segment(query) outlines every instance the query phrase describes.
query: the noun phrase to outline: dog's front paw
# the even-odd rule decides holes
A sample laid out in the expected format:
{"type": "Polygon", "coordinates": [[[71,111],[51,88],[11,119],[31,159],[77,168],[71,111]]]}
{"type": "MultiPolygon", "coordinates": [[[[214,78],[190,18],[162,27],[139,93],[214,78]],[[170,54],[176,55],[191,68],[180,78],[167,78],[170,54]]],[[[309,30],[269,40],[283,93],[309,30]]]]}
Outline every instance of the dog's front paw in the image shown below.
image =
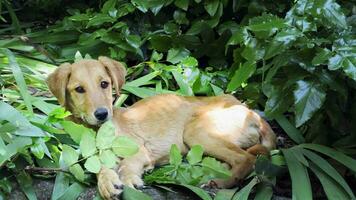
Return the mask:
{"type": "Polygon", "coordinates": [[[144,183],[140,176],[135,174],[131,174],[130,172],[130,174],[120,173],[120,177],[124,185],[127,186],[134,188],[141,189],[143,187],[144,183]]]}
{"type": "Polygon", "coordinates": [[[118,173],[117,175],[116,171],[108,168],[103,167],[99,173],[98,176],[98,187],[100,195],[106,200],[119,199],[123,189],[123,184],[120,179],[118,173]]]}

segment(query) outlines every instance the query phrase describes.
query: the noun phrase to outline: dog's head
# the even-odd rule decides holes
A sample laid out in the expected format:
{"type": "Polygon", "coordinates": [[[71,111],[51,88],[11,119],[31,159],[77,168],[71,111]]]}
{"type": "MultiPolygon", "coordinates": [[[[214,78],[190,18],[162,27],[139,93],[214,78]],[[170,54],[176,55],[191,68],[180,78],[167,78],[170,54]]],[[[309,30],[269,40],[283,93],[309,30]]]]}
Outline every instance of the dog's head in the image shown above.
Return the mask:
{"type": "Polygon", "coordinates": [[[59,66],[47,79],[47,83],[50,90],[58,100],[58,102],[72,113],[74,117],[79,118],[89,125],[99,125],[112,117],[113,113],[112,103],[113,99],[112,94],[112,88],[115,88],[116,94],[119,95],[120,90],[125,81],[126,70],[121,63],[106,57],[99,57],[98,60],[88,59],[84,59],[74,63],[73,64],[65,63],[59,66]]]}

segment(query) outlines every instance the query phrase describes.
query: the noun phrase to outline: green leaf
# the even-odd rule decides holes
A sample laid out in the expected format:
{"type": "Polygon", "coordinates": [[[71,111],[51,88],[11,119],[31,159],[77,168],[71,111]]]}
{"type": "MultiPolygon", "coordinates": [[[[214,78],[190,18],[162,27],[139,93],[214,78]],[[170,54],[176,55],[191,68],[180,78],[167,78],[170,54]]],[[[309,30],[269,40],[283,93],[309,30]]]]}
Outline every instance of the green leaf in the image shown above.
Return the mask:
{"type": "Polygon", "coordinates": [[[343,153],[329,147],[324,146],[316,144],[301,144],[300,147],[310,149],[319,152],[328,156],[339,162],[347,167],[353,171],[356,172],[356,160],[344,154],[343,153]]]}
{"type": "Polygon", "coordinates": [[[94,155],[96,156],[92,156],[87,159],[84,165],[84,166],[88,171],[96,174],[100,171],[101,167],[101,164],[99,159],[98,156],[94,155]]]}
{"type": "Polygon", "coordinates": [[[296,126],[298,127],[302,125],[312,117],[315,112],[319,109],[320,109],[324,102],[326,95],[326,94],[323,88],[319,85],[313,82],[303,81],[305,80],[301,80],[297,82],[297,88],[294,90],[295,104],[296,126]]]}
{"type": "Polygon", "coordinates": [[[202,146],[200,145],[194,145],[190,150],[187,155],[186,157],[189,163],[189,164],[193,165],[199,163],[202,159],[202,158],[204,151],[202,146]]]}
{"type": "Polygon", "coordinates": [[[208,172],[206,173],[211,173],[218,178],[227,178],[231,176],[231,172],[222,165],[222,163],[218,161],[214,158],[210,157],[205,157],[202,161],[201,165],[204,167],[204,171],[208,172]]]}
{"type": "MultiPolygon", "coordinates": [[[[313,152],[306,149],[303,149],[303,154],[312,162],[318,167],[317,171],[320,171],[316,173],[321,173],[320,170],[321,170],[331,178],[335,180],[347,193],[349,197],[347,198],[343,198],[341,199],[346,199],[350,198],[351,199],[355,199],[355,197],[351,189],[342,176],[338,173],[334,167],[330,165],[327,161],[313,152]]],[[[315,172],[313,169],[314,168],[312,164],[311,166],[311,169],[315,172]]],[[[329,199],[339,199],[337,198],[330,198],[329,196],[329,199]]],[[[325,188],[324,186],[324,190],[326,191],[325,188]]]]}
{"type": "Polygon", "coordinates": [[[6,146],[2,138],[0,136],[0,156],[5,155],[6,151],[6,146]]]}
{"type": "Polygon", "coordinates": [[[47,134],[43,133],[43,131],[37,127],[32,125],[22,114],[13,107],[6,103],[2,101],[0,101],[0,111],[1,109],[0,116],[0,121],[7,121],[17,128],[16,129],[16,130],[12,132],[17,135],[23,136],[34,137],[40,137],[47,136],[47,134]]]}
{"type": "Polygon", "coordinates": [[[183,95],[188,96],[193,96],[194,94],[192,88],[190,86],[188,81],[180,72],[176,71],[172,71],[173,76],[180,88],[180,91],[183,95]]]}
{"type": "Polygon", "coordinates": [[[116,21],[116,19],[109,16],[110,15],[102,14],[96,14],[94,17],[90,18],[87,24],[86,28],[89,28],[90,27],[102,25],[102,24],[110,22],[111,23],[116,21]]]}
{"type": "Polygon", "coordinates": [[[113,143],[113,139],[115,138],[115,133],[116,131],[114,123],[110,120],[110,121],[105,122],[99,129],[97,133],[96,141],[96,145],[98,149],[106,149],[111,148],[113,143]]]}
{"type": "Polygon", "coordinates": [[[242,83],[243,83],[248,80],[247,79],[253,75],[256,69],[256,63],[254,62],[248,61],[246,62],[236,70],[234,75],[229,83],[227,87],[227,92],[231,92],[235,90],[239,87],[240,87],[242,83]]]}
{"type": "Polygon", "coordinates": [[[256,191],[256,195],[254,200],[271,200],[273,195],[273,190],[272,185],[268,184],[261,183],[257,185],[256,191]]]}
{"type": "Polygon", "coordinates": [[[7,56],[9,60],[9,65],[16,81],[17,86],[19,87],[20,93],[23,99],[28,111],[32,114],[33,114],[33,110],[31,101],[31,97],[28,91],[28,89],[22,72],[21,69],[18,64],[14,55],[10,50],[6,49],[0,49],[0,53],[1,52],[7,56]]]}
{"type": "Polygon", "coordinates": [[[248,29],[254,31],[261,31],[274,32],[278,30],[279,29],[286,27],[286,23],[285,20],[271,14],[265,14],[265,13],[261,16],[255,17],[250,20],[249,24],[248,29]]]}
{"type": "Polygon", "coordinates": [[[328,69],[331,70],[336,70],[342,68],[346,75],[347,75],[354,80],[356,80],[356,58],[352,56],[349,56],[337,54],[336,55],[330,58],[328,64],[328,69]]]}
{"type": "Polygon", "coordinates": [[[169,49],[168,52],[167,57],[167,61],[172,63],[175,64],[179,63],[181,61],[187,57],[188,57],[190,53],[189,50],[188,50],[184,48],[172,48],[174,49],[169,49]]]}
{"type": "Polygon", "coordinates": [[[155,71],[153,72],[148,74],[144,76],[134,80],[126,83],[125,85],[127,86],[134,87],[138,87],[148,84],[150,80],[151,80],[159,75],[160,73],[159,71],[155,71]]]}
{"type": "Polygon", "coordinates": [[[312,64],[316,66],[322,64],[326,63],[324,62],[328,60],[329,60],[329,59],[331,55],[331,51],[326,48],[322,49],[321,50],[321,51],[317,53],[317,55],[313,58],[312,63],[312,64]]]}
{"type": "Polygon", "coordinates": [[[174,3],[176,6],[186,11],[187,11],[189,4],[189,0],[175,0],[174,3]]]}
{"type": "Polygon", "coordinates": [[[79,164],[76,164],[72,165],[70,168],[69,166],[69,170],[74,176],[74,177],[80,181],[84,181],[85,176],[84,175],[84,171],[80,165],[79,164]]]}
{"type": "Polygon", "coordinates": [[[219,191],[217,192],[215,197],[214,200],[225,200],[229,199],[231,200],[235,193],[236,193],[236,189],[219,189],[221,190],[217,190],[219,191]]]}
{"type": "Polygon", "coordinates": [[[74,123],[75,122],[69,121],[61,121],[60,123],[65,131],[66,132],[68,133],[75,143],[80,144],[81,138],[82,140],[82,135],[93,134],[94,134],[92,130],[82,125],[74,123]]]}
{"type": "Polygon", "coordinates": [[[258,183],[259,183],[259,181],[257,177],[254,178],[250,181],[248,185],[247,185],[239,191],[234,195],[233,200],[248,200],[248,197],[251,192],[252,188],[258,183]]]}
{"type": "Polygon", "coordinates": [[[77,199],[80,195],[85,189],[86,188],[81,185],[82,184],[77,183],[73,183],[71,186],[66,189],[62,196],[57,199],[60,200],[72,200],[77,199]]]}
{"type": "Polygon", "coordinates": [[[346,192],[338,183],[325,172],[323,171],[317,166],[313,164],[309,168],[313,171],[320,181],[323,187],[325,193],[329,200],[330,199],[351,199],[349,195],[346,192]]]}
{"type": "Polygon", "coordinates": [[[42,159],[44,156],[44,149],[42,145],[39,140],[40,139],[35,139],[35,140],[34,144],[30,147],[31,152],[39,159],[42,159]]]}
{"type": "Polygon", "coordinates": [[[305,141],[304,137],[303,136],[297,128],[293,125],[290,122],[286,117],[281,114],[275,117],[275,119],[282,128],[292,140],[298,144],[304,143],[305,141]]]}
{"type": "Polygon", "coordinates": [[[124,186],[123,193],[123,199],[126,200],[153,200],[152,198],[144,193],[130,187],[126,186],[124,186]]]}
{"type": "Polygon", "coordinates": [[[138,144],[131,138],[126,136],[118,136],[113,142],[113,151],[117,156],[125,158],[128,157],[132,156],[138,152],[139,148],[138,144]]]}
{"type": "Polygon", "coordinates": [[[19,175],[16,176],[17,182],[18,182],[21,189],[25,194],[28,199],[31,200],[37,200],[37,197],[35,191],[33,187],[33,182],[31,176],[24,171],[21,171],[19,175]]]}
{"type": "MultiPolygon", "coordinates": [[[[56,177],[52,193],[51,200],[56,200],[60,198],[66,191],[69,186],[70,182],[70,177],[64,174],[66,173],[63,172],[58,172],[56,177]]],[[[63,154],[62,154],[59,159],[59,166],[64,169],[65,165],[63,158],[63,154]]]]}
{"type": "Polygon", "coordinates": [[[318,14],[321,12],[322,16],[324,17],[325,21],[328,21],[335,26],[340,28],[345,29],[347,28],[346,18],[340,7],[340,5],[333,0],[319,0],[315,2],[315,6],[319,13],[318,14]]]}
{"type": "Polygon", "coordinates": [[[182,163],[182,156],[180,151],[177,145],[175,144],[174,143],[171,147],[170,152],[170,156],[169,163],[172,165],[178,166],[179,165],[182,163]]]}
{"type": "Polygon", "coordinates": [[[101,163],[107,167],[108,168],[114,168],[116,165],[116,163],[118,160],[117,156],[110,150],[105,150],[101,152],[99,156],[100,158],[101,163]]]}
{"type": "Polygon", "coordinates": [[[66,165],[69,166],[70,166],[77,162],[79,157],[79,153],[71,147],[65,144],[64,143],[62,150],[63,148],[62,155],[62,156],[66,165]]]}
{"type": "Polygon", "coordinates": [[[84,135],[83,133],[80,143],[80,149],[83,157],[88,157],[92,155],[96,152],[96,147],[95,136],[93,134],[89,133],[85,133],[84,135]]]}
{"type": "Polygon", "coordinates": [[[207,0],[205,1],[204,2],[204,6],[205,10],[209,13],[210,16],[214,16],[216,13],[218,9],[220,1],[218,0],[207,0]]]}
{"type": "Polygon", "coordinates": [[[282,149],[283,155],[284,153],[285,158],[291,178],[292,182],[292,194],[293,200],[297,200],[301,199],[306,200],[312,200],[312,194],[310,181],[306,166],[299,162],[293,151],[295,151],[295,149],[291,148],[293,149],[282,149]]]}
{"type": "Polygon", "coordinates": [[[182,184],[178,184],[185,187],[189,189],[195,193],[197,195],[203,200],[212,200],[212,199],[208,193],[204,190],[198,187],[192,186],[193,185],[182,184]]]}

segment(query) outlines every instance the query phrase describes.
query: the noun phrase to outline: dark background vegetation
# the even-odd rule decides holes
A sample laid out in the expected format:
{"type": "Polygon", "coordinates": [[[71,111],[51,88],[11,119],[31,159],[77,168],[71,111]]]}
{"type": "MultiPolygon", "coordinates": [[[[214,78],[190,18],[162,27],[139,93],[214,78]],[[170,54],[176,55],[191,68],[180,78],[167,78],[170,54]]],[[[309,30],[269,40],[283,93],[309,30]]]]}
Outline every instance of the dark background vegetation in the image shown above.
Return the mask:
{"type": "Polygon", "coordinates": [[[0,10],[0,89],[0,179],[0,199],[5,197],[11,190],[8,177],[15,177],[19,182],[32,179],[23,167],[27,166],[60,168],[60,158],[63,144],[70,144],[77,149],[71,138],[61,137],[68,131],[56,123],[61,116],[55,116],[56,101],[49,93],[44,81],[47,75],[63,62],[104,55],[126,63],[128,71],[127,84],[115,106],[131,105],[139,99],[157,94],[173,92],[184,95],[218,95],[222,93],[232,93],[252,108],[259,110],[269,120],[279,137],[279,149],[271,152],[271,159],[261,158],[257,161],[255,173],[242,184],[233,198],[247,198],[251,192],[250,198],[271,198],[272,194],[302,199],[320,198],[337,199],[354,199],[356,163],[355,157],[356,151],[356,42],[355,34],[356,14],[355,1],[316,0],[285,1],[281,0],[166,0],[131,1],[119,0],[98,1],[42,0],[19,1],[2,0],[0,10]],[[24,131],[17,125],[19,118],[35,129],[34,133],[24,131]],[[7,112],[18,113],[10,116],[7,112]]]}

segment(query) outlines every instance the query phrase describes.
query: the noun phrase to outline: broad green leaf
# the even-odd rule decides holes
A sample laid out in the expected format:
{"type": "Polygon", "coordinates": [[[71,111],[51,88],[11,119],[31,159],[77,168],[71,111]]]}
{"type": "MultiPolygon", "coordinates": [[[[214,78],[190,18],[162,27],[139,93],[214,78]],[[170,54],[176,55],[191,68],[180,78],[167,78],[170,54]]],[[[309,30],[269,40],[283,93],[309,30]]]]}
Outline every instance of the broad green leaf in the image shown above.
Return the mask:
{"type": "Polygon", "coordinates": [[[232,200],[248,200],[248,197],[251,192],[252,188],[258,183],[259,183],[259,181],[257,177],[255,178],[254,178],[250,181],[248,185],[247,185],[239,191],[234,195],[232,200]]]}
{"type": "Polygon", "coordinates": [[[256,191],[256,195],[254,199],[255,200],[271,200],[273,195],[273,190],[272,185],[268,184],[261,183],[257,185],[256,191]]]}
{"type": "Polygon", "coordinates": [[[71,147],[65,144],[64,143],[62,150],[63,148],[62,155],[63,159],[66,165],[69,166],[70,166],[77,162],[79,157],[79,153],[71,147]]]}
{"type": "Polygon", "coordinates": [[[42,145],[38,139],[37,140],[36,138],[34,143],[30,148],[31,152],[39,159],[42,159],[44,156],[44,149],[42,145]]]}
{"type": "Polygon", "coordinates": [[[0,136],[0,156],[5,155],[6,151],[6,146],[2,138],[0,136]]]}
{"type": "MultiPolygon", "coordinates": [[[[56,200],[60,198],[66,191],[69,186],[70,182],[70,177],[64,174],[66,173],[63,172],[58,172],[56,176],[52,193],[51,200],[56,200]]],[[[63,158],[63,155],[61,155],[59,159],[59,164],[62,169],[63,167],[64,169],[65,165],[63,158]]]]}
{"type": "Polygon", "coordinates": [[[176,6],[186,11],[187,11],[189,4],[189,0],[175,0],[174,3],[176,6]]]}
{"type": "Polygon", "coordinates": [[[133,87],[128,85],[124,85],[123,88],[125,90],[141,98],[145,98],[160,94],[160,93],[151,88],[145,87],[133,87]]]}
{"type": "Polygon", "coordinates": [[[68,133],[75,143],[80,144],[81,138],[82,140],[82,135],[93,134],[93,131],[90,129],[85,127],[85,126],[78,124],[75,123],[71,121],[61,121],[60,123],[65,131],[66,132],[68,133]]]}
{"type": "Polygon", "coordinates": [[[322,16],[324,17],[325,21],[328,21],[333,25],[340,28],[345,29],[347,28],[346,18],[340,7],[340,5],[333,0],[317,0],[319,1],[315,1],[315,6],[319,13],[318,14],[321,12],[322,16]]]}
{"type": "Polygon", "coordinates": [[[58,200],[73,200],[78,198],[79,196],[85,189],[81,184],[77,183],[73,183],[71,186],[66,189],[62,196],[59,197],[58,200]]]}
{"type": "Polygon", "coordinates": [[[123,193],[123,199],[128,200],[153,200],[152,197],[151,197],[146,194],[142,192],[127,186],[124,186],[123,193]]]}
{"type": "Polygon", "coordinates": [[[195,193],[197,195],[203,200],[212,200],[212,199],[208,193],[204,190],[198,187],[197,187],[190,185],[184,184],[180,184],[180,185],[185,187],[189,189],[195,193]]]}
{"type": "Polygon", "coordinates": [[[236,193],[236,189],[219,189],[221,190],[217,190],[219,191],[217,192],[215,197],[214,200],[225,200],[229,199],[231,200],[235,193],[236,193]]]}
{"type": "Polygon", "coordinates": [[[317,66],[318,65],[326,63],[324,62],[328,60],[329,60],[329,59],[331,55],[331,51],[326,48],[322,49],[321,50],[321,51],[317,53],[317,55],[313,58],[312,63],[312,64],[317,66]]]}
{"type": "Polygon", "coordinates": [[[351,56],[336,54],[336,55],[330,58],[328,64],[328,69],[331,70],[336,70],[342,68],[345,73],[345,74],[354,80],[356,80],[356,58],[352,56],[351,56]]]}
{"type": "Polygon", "coordinates": [[[105,23],[111,22],[111,23],[116,21],[116,19],[109,16],[110,15],[102,14],[96,14],[94,17],[90,18],[87,24],[86,28],[92,27],[95,26],[101,25],[105,23]]]}
{"type": "Polygon", "coordinates": [[[113,142],[112,150],[117,156],[125,158],[131,156],[132,156],[138,152],[139,148],[138,144],[131,138],[127,136],[118,136],[113,142]]]}
{"type": "Polygon", "coordinates": [[[194,95],[193,91],[188,82],[188,81],[180,72],[176,71],[172,71],[173,76],[180,88],[180,91],[183,95],[188,96],[192,96],[194,95]]]}
{"type": "MultiPolygon", "coordinates": [[[[303,154],[321,170],[333,179],[347,192],[350,199],[355,199],[355,197],[351,189],[342,176],[338,173],[334,167],[330,165],[327,161],[318,155],[311,151],[306,149],[303,149],[303,154]]],[[[316,173],[320,173],[320,172],[318,168],[317,170],[318,172],[316,173]]],[[[330,198],[329,196],[329,199],[336,199],[334,198],[330,198]]],[[[316,167],[311,167],[312,169],[316,167]]]]}
{"type": "Polygon", "coordinates": [[[209,13],[210,16],[214,16],[216,13],[218,9],[220,1],[218,0],[207,0],[205,1],[204,2],[204,6],[205,10],[209,13]]]}
{"type": "Polygon", "coordinates": [[[96,145],[98,149],[108,149],[112,147],[113,141],[115,138],[115,131],[116,131],[114,123],[110,120],[110,121],[105,122],[99,129],[97,133],[96,140],[96,145]]]}
{"type": "Polygon", "coordinates": [[[353,171],[356,172],[356,160],[346,155],[341,152],[326,146],[315,144],[301,144],[300,147],[310,149],[319,152],[328,156],[339,162],[347,167],[353,171]]]}
{"type": "Polygon", "coordinates": [[[16,60],[15,56],[14,55],[10,50],[6,49],[0,49],[0,53],[1,52],[7,56],[9,60],[9,65],[16,81],[17,87],[19,87],[20,93],[23,99],[28,111],[32,114],[33,114],[33,110],[31,101],[31,97],[28,91],[28,89],[25,81],[24,76],[19,65],[16,60]]]}
{"type": "Polygon", "coordinates": [[[85,176],[84,175],[84,171],[80,165],[79,164],[76,164],[72,165],[70,168],[69,166],[69,170],[74,176],[74,177],[80,181],[84,181],[85,176]]]}
{"type": "Polygon", "coordinates": [[[298,127],[302,125],[312,117],[315,112],[319,109],[320,109],[324,102],[326,95],[326,94],[323,88],[319,85],[313,82],[303,81],[305,80],[301,80],[297,82],[297,87],[294,91],[295,103],[296,126],[298,127]]]}
{"type": "Polygon", "coordinates": [[[268,31],[268,32],[272,31],[274,32],[281,28],[287,27],[286,26],[286,22],[282,19],[276,16],[269,14],[264,14],[261,16],[259,16],[251,19],[249,24],[248,29],[254,31],[268,31]]]}
{"type": "Polygon", "coordinates": [[[227,87],[227,91],[230,92],[234,91],[235,90],[239,87],[240,87],[242,83],[243,83],[248,80],[247,79],[253,75],[256,69],[256,63],[250,61],[246,61],[242,66],[240,65],[239,69],[236,70],[233,77],[232,78],[227,87]]]}
{"type": "Polygon", "coordinates": [[[36,137],[47,136],[47,134],[43,133],[43,131],[37,127],[32,125],[20,112],[13,107],[6,103],[2,101],[0,101],[0,111],[1,109],[0,116],[0,121],[7,121],[17,128],[15,129],[13,133],[17,135],[24,136],[36,137]]]}
{"type": "Polygon", "coordinates": [[[172,165],[178,166],[179,165],[182,163],[182,156],[180,151],[176,144],[173,144],[171,147],[170,152],[170,156],[169,163],[172,165]]]}
{"type": "Polygon", "coordinates": [[[28,199],[31,200],[37,200],[37,197],[35,191],[33,187],[33,183],[32,179],[30,175],[24,171],[22,171],[16,176],[17,182],[18,182],[21,189],[25,194],[28,199]]]}
{"type": "Polygon", "coordinates": [[[293,154],[294,149],[282,149],[283,155],[284,153],[285,158],[291,178],[292,182],[292,199],[295,200],[303,199],[304,200],[312,200],[312,194],[310,181],[306,166],[299,162],[294,153],[293,154]]]}
{"type": "Polygon", "coordinates": [[[92,155],[96,152],[97,149],[96,148],[95,136],[93,134],[89,133],[85,133],[84,135],[83,133],[80,143],[80,149],[83,157],[88,157],[92,155]]]}
{"type": "Polygon", "coordinates": [[[189,56],[190,53],[189,50],[188,50],[184,48],[174,48],[169,50],[168,49],[167,60],[167,61],[172,63],[175,64],[176,64],[184,59],[189,56]]]}
{"type": "Polygon", "coordinates": [[[262,88],[264,93],[268,96],[268,100],[266,101],[265,108],[265,113],[268,117],[275,118],[280,115],[287,111],[293,104],[294,100],[293,98],[293,94],[290,88],[289,87],[285,88],[285,86],[277,86],[266,84],[262,88]]]}
{"type": "Polygon", "coordinates": [[[110,150],[103,150],[100,154],[99,156],[101,163],[107,167],[108,168],[114,168],[116,165],[116,163],[118,160],[117,156],[110,150]]]}
{"type": "Polygon", "coordinates": [[[215,175],[218,178],[227,178],[231,176],[231,172],[222,165],[222,163],[218,161],[214,158],[210,157],[205,157],[202,161],[201,165],[205,168],[204,169],[207,173],[211,173],[215,175]]]}
{"type": "Polygon", "coordinates": [[[202,146],[200,145],[194,145],[190,150],[187,155],[186,157],[189,163],[189,164],[193,165],[199,163],[202,159],[202,158],[204,151],[202,146]]]}
{"type": "Polygon", "coordinates": [[[6,146],[6,154],[2,155],[0,155],[0,166],[2,165],[13,156],[15,155],[25,147],[32,144],[32,139],[29,137],[15,137],[17,138],[13,139],[11,143],[7,145],[6,146]]]}
{"type": "Polygon", "coordinates": [[[352,199],[342,187],[332,178],[325,172],[322,170],[317,166],[313,164],[310,167],[310,168],[318,178],[320,181],[323,187],[325,193],[329,200],[330,199],[352,199]]]}
{"type": "Polygon", "coordinates": [[[292,140],[298,144],[304,143],[305,141],[304,137],[303,136],[297,128],[293,125],[291,123],[286,117],[280,114],[275,117],[275,119],[282,128],[292,140]]]}
{"type": "Polygon", "coordinates": [[[101,168],[101,164],[99,159],[98,156],[94,155],[94,156],[89,157],[86,161],[84,165],[84,166],[88,171],[93,173],[97,173],[99,172],[101,168]]]}

